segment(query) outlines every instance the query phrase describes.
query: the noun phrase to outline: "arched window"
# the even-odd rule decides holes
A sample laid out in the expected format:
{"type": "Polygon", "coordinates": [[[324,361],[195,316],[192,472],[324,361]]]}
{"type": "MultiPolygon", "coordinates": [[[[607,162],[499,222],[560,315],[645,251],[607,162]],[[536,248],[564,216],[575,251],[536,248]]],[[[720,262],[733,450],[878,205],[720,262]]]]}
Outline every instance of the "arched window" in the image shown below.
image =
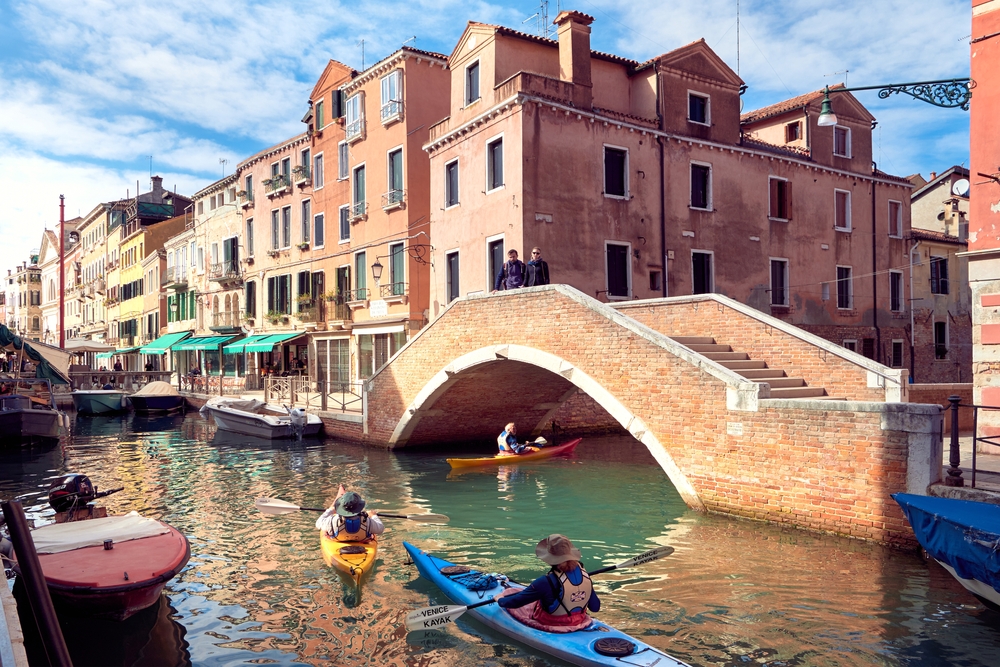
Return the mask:
{"type": "Polygon", "coordinates": [[[56,289],[54,280],[50,279],[49,286],[49,300],[54,300],[56,297],[56,289]]]}

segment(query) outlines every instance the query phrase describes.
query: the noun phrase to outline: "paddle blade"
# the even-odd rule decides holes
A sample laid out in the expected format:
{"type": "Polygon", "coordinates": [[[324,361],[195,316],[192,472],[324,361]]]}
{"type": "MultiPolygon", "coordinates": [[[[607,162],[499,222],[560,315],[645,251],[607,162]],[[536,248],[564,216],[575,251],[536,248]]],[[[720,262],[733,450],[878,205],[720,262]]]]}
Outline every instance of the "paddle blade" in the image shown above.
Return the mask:
{"type": "Polygon", "coordinates": [[[408,632],[433,629],[451,623],[467,611],[467,606],[442,605],[442,606],[424,608],[412,612],[407,615],[405,621],[405,626],[408,632]]]}
{"type": "Polygon", "coordinates": [[[544,446],[544,445],[548,444],[548,442],[544,437],[540,436],[534,440],[533,444],[544,446]]]}
{"type": "Polygon", "coordinates": [[[255,505],[258,510],[265,514],[278,515],[299,511],[300,507],[291,503],[276,498],[260,497],[255,500],[255,505]]]}
{"type": "Polygon", "coordinates": [[[643,564],[668,556],[674,552],[674,548],[669,546],[665,546],[650,550],[633,558],[618,564],[614,567],[619,568],[631,567],[643,564]]]}

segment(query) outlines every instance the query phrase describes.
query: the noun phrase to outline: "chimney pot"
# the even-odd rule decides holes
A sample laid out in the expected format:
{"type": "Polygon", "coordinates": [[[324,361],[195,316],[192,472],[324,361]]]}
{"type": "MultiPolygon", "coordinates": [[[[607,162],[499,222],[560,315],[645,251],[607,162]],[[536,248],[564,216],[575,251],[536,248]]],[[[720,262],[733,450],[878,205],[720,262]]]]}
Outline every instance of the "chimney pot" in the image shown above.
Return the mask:
{"type": "Polygon", "coordinates": [[[930,176],[929,180],[933,181],[936,178],[937,174],[936,172],[932,171],[931,173],[930,171],[930,176]]]}
{"type": "Polygon", "coordinates": [[[593,99],[591,71],[590,25],[595,18],[576,11],[561,11],[554,21],[557,26],[559,48],[560,80],[573,84],[573,104],[581,108],[591,108],[593,99]]]}

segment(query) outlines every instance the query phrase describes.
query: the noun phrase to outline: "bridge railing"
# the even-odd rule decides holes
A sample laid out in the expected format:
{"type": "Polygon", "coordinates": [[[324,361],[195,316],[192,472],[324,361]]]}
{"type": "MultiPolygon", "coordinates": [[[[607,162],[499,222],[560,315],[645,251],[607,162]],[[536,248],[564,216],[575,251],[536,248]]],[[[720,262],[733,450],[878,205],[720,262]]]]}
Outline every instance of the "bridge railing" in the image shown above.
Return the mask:
{"type": "Polygon", "coordinates": [[[328,383],[322,380],[314,380],[306,376],[290,376],[286,377],[264,377],[264,397],[266,402],[293,407],[299,407],[311,410],[349,412],[361,412],[363,405],[364,382],[338,382],[328,383]]]}
{"type": "Polygon", "coordinates": [[[70,381],[70,385],[57,385],[57,391],[66,391],[99,389],[109,383],[126,391],[138,390],[147,384],[154,381],[171,382],[172,371],[73,371],[68,374],[70,381]]]}
{"type": "Polygon", "coordinates": [[[961,458],[959,428],[959,408],[973,409],[972,428],[971,479],[971,488],[976,488],[977,464],[977,452],[980,443],[1000,448],[1000,435],[979,435],[978,420],[980,410],[1000,410],[1000,406],[986,406],[970,404],[961,404],[961,397],[953,394],[949,399],[951,415],[951,428],[949,448],[949,465],[944,482],[946,486],[962,487],[966,485],[961,466],[961,458]]]}

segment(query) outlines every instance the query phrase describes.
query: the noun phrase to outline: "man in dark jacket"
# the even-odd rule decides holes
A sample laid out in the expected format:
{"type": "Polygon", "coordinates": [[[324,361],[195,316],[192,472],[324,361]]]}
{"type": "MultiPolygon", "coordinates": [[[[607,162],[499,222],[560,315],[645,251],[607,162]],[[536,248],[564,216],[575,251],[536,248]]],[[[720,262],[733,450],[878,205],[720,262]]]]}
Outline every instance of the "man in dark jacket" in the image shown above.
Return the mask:
{"type": "Polygon", "coordinates": [[[518,252],[512,248],[507,254],[509,260],[505,262],[497,276],[495,282],[494,291],[516,289],[524,286],[525,270],[525,264],[518,259],[518,252]]]}
{"type": "Polygon", "coordinates": [[[531,256],[529,261],[526,265],[525,283],[523,284],[527,287],[546,285],[550,283],[547,263],[542,259],[540,248],[534,247],[531,252],[531,256]]]}

